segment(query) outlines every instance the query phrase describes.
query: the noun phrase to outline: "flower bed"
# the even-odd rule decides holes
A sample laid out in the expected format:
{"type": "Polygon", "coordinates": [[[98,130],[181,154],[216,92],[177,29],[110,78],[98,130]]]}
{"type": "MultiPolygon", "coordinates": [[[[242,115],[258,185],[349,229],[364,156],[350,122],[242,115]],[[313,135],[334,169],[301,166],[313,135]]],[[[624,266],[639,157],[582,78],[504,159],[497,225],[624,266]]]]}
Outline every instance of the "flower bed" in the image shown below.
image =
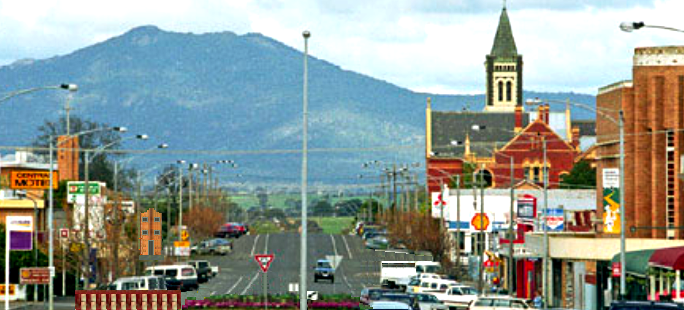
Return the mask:
{"type": "MultiPolygon", "coordinates": [[[[253,295],[221,295],[208,297],[203,300],[196,300],[193,298],[187,298],[185,304],[181,309],[197,309],[201,308],[212,309],[235,309],[233,310],[262,308],[266,307],[280,309],[299,309],[299,296],[291,294],[286,295],[277,295],[269,296],[266,306],[261,296],[253,295]]],[[[308,301],[307,308],[318,309],[359,309],[359,299],[349,295],[323,295],[319,301],[308,301]]]]}

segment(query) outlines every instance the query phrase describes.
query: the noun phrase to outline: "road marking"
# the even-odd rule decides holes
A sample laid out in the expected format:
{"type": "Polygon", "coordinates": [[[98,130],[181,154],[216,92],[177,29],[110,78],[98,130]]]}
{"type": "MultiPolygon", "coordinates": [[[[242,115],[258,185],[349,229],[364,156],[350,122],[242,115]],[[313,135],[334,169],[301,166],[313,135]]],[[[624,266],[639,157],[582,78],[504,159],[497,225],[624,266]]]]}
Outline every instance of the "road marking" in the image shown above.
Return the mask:
{"type": "Polygon", "coordinates": [[[266,233],[265,249],[264,254],[267,254],[268,252],[268,244],[269,236],[271,235],[267,234],[266,233]]]}
{"type": "Polygon", "coordinates": [[[251,256],[254,256],[255,254],[256,245],[257,245],[259,237],[260,237],[260,235],[256,235],[258,236],[254,239],[254,242],[253,247],[251,252],[251,256]]]}
{"type": "Polygon", "coordinates": [[[240,295],[245,295],[248,290],[256,279],[258,278],[261,271],[257,271],[257,273],[252,279],[242,292],[240,295]]]}
{"type": "Polygon", "coordinates": [[[231,294],[232,291],[236,288],[238,284],[242,281],[243,277],[241,276],[238,280],[226,293],[227,294],[231,294]]]}
{"type": "Polygon", "coordinates": [[[343,278],[350,290],[352,289],[352,287],[348,280],[347,281],[347,277],[343,274],[343,278]]]}
{"type": "Polygon", "coordinates": [[[350,259],[353,259],[353,257],[347,241],[345,237],[345,235],[343,235],[341,236],[345,244],[345,246],[346,248],[350,259]]]}
{"type": "Polygon", "coordinates": [[[334,255],[337,256],[338,254],[337,250],[336,249],[336,245],[335,240],[332,234],[329,235],[332,241],[333,248],[334,252],[334,255]]]}

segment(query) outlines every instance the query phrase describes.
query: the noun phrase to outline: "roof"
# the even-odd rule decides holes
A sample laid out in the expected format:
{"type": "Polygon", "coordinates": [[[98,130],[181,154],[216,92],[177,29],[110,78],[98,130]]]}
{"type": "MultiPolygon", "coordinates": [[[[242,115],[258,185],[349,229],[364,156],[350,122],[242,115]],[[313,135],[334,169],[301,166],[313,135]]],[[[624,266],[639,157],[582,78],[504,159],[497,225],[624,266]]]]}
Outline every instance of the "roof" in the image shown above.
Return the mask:
{"type": "Polygon", "coordinates": [[[684,270],[684,247],[675,247],[671,248],[667,248],[661,249],[656,250],[650,258],[648,262],[649,265],[673,270],[684,270]]]}
{"type": "MultiPolygon", "coordinates": [[[[502,147],[513,138],[515,125],[515,113],[495,112],[478,112],[468,111],[456,112],[432,111],[431,119],[432,133],[432,150],[435,154],[435,157],[453,157],[462,156],[465,151],[465,146],[452,146],[451,141],[465,142],[467,134],[471,142],[470,151],[480,156],[484,155],[491,156],[492,150],[496,147],[502,147]],[[486,126],[485,130],[474,132],[471,129],[473,125],[486,126]]],[[[523,112],[523,127],[527,126],[529,122],[529,115],[523,112]]]]}
{"type": "Polygon", "coordinates": [[[493,46],[489,56],[507,58],[514,58],[518,56],[516,47],[512,32],[512,30],[506,8],[504,7],[501,13],[499,23],[496,34],[493,46]]]}
{"type": "Polygon", "coordinates": [[[572,127],[578,127],[580,130],[580,136],[596,136],[596,121],[594,120],[572,120],[571,123],[572,127]]]}
{"type": "MultiPolygon", "coordinates": [[[[639,276],[645,277],[647,274],[647,270],[649,266],[649,260],[654,252],[657,250],[653,249],[646,249],[648,250],[631,251],[625,253],[626,264],[625,273],[632,274],[639,276]]],[[[620,252],[619,254],[614,255],[611,261],[611,264],[620,261],[620,252]]]]}

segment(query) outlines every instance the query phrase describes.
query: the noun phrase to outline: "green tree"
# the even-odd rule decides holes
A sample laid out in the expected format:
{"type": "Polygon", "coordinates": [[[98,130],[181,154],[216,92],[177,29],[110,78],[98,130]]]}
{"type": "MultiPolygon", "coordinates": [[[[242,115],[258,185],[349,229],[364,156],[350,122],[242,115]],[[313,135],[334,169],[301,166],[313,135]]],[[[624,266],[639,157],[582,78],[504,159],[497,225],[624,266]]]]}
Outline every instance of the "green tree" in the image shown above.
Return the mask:
{"type": "Polygon", "coordinates": [[[591,167],[590,162],[583,160],[574,165],[574,166],[570,173],[562,177],[562,181],[561,188],[568,189],[576,189],[589,188],[596,187],[596,169],[591,167]]]}
{"type": "MultiPolygon", "coordinates": [[[[477,180],[473,181],[473,173],[476,168],[476,164],[468,162],[464,162],[462,172],[460,176],[461,187],[459,188],[466,189],[472,189],[474,184],[476,187],[480,182],[479,178],[479,174],[476,174],[477,180]]],[[[457,188],[456,179],[457,181],[456,175],[453,175],[449,184],[449,188],[457,188]]]]}

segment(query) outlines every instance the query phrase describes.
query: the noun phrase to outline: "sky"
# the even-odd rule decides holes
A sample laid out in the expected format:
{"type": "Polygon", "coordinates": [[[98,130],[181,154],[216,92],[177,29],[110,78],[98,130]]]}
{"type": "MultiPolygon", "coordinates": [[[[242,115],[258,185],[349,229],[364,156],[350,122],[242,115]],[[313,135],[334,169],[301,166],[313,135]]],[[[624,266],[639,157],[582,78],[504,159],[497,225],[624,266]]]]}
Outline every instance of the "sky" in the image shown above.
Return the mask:
{"type": "MultiPolygon", "coordinates": [[[[121,34],[134,27],[145,25],[155,25],[166,31],[200,33],[230,31],[240,34],[258,32],[298,49],[303,50],[302,30],[308,29],[312,35],[309,41],[310,53],[344,68],[384,80],[415,91],[449,94],[483,94],[485,82],[484,61],[491,48],[504,0],[125,0],[110,1],[90,0],[0,0],[0,65],[7,65],[19,59],[30,58],[39,59],[62,55],[121,34]]],[[[518,51],[524,59],[524,89],[536,91],[595,93],[599,87],[630,78],[634,47],[684,44],[684,34],[656,29],[643,29],[630,33],[622,32],[618,25],[624,21],[643,21],[647,24],[684,28],[680,13],[684,11],[684,0],[508,0],[506,4],[518,51]]]]}

